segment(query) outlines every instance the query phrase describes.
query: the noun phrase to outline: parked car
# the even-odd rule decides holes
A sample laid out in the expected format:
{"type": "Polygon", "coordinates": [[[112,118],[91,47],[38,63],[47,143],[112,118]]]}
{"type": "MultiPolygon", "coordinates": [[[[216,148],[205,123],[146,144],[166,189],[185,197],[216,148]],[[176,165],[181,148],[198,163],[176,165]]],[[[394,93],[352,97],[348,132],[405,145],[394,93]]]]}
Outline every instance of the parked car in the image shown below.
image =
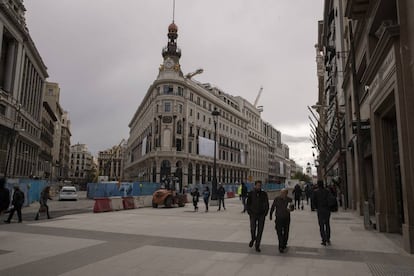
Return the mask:
{"type": "Polygon", "coordinates": [[[78,196],[76,188],[73,186],[63,186],[59,193],[59,200],[75,200],[75,202],[78,198],[78,196]]]}

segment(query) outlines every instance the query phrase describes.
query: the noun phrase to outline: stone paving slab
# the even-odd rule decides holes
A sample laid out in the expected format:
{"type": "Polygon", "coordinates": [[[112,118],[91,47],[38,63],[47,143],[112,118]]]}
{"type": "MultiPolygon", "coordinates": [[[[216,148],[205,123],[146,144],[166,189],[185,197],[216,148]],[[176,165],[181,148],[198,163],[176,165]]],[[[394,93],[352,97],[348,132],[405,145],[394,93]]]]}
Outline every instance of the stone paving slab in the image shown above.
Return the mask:
{"type": "Polygon", "coordinates": [[[212,206],[207,214],[200,203],[200,212],[193,212],[191,205],[181,208],[147,208],[95,214],[89,213],[70,215],[54,219],[20,224],[0,225],[0,275],[95,275],[208,275],[384,275],[414,275],[414,257],[404,252],[395,241],[399,239],[399,235],[386,235],[373,231],[368,231],[363,228],[362,219],[351,212],[339,212],[332,215],[332,247],[321,247],[316,214],[308,209],[293,212],[288,249],[287,254],[280,254],[277,249],[274,222],[267,220],[262,242],[262,253],[257,253],[246,245],[250,239],[248,215],[241,213],[241,202],[237,199],[228,199],[226,203],[227,210],[218,212],[212,206]]]}

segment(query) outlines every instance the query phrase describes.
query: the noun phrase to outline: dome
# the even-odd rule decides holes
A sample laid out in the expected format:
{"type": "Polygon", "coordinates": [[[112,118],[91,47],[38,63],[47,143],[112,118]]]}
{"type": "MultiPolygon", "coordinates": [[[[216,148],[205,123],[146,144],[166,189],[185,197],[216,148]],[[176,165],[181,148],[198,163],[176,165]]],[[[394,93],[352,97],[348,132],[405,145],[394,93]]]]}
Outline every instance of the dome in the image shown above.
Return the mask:
{"type": "Polygon", "coordinates": [[[177,32],[178,30],[178,29],[177,25],[173,22],[169,25],[168,30],[170,32],[177,32]]]}

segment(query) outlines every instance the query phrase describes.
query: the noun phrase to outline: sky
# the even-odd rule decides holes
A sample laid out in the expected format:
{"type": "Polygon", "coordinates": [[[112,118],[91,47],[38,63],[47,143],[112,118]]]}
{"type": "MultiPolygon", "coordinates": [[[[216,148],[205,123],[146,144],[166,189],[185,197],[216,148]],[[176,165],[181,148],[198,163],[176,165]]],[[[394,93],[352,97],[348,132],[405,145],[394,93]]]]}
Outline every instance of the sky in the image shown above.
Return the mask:
{"type": "MultiPolygon", "coordinates": [[[[117,145],[123,138],[128,139],[129,131],[128,125],[150,86],[158,75],[158,69],[163,60],[161,50],[167,43],[168,26],[173,21],[173,0],[25,0],[27,28],[48,70],[49,82],[58,82],[61,90],[60,103],[64,110],[68,111],[71,122],[71,144],[86,144],[93,155],[117,145]]],[[[210,83],[231,95],[243,97],[253,103],[261,87],[264,87],[258,104],[263,106],[262,118],[283,133],[282,142],[289,145],[291,158],[304,167],[308,162],[313,163],[310,133],[308,106],[315,104],[317,100],[316,52],[314,46],[317,41],[317,23],[323,16],[323,0],[175,0],[174,21],[178,27],[178,44],[182,52],[180,63],[184,75],[201,67],[205,71],[193,78],[199,82],[210,83]]]]}

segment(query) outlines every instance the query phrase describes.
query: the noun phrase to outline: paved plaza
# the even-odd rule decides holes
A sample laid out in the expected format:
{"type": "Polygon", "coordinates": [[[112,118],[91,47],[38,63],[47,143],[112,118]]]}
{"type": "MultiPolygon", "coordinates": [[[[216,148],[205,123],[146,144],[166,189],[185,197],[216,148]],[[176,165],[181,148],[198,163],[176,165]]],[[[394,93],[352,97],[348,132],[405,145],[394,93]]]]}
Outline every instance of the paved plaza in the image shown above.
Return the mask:
{"type": "Polygon", "coordinates": [[[414,256],[404,252],[400,245],[401,236],[386,234],[365,230],[361,218],[350,212],[341,211],[332,215],[332,246],[321,247],[316,214],[305,205],[305,210],[297,210],[292,213],[291,229],[287,253],[280,254],[277,247],[274,221],[266,221],[260,254],[247,246],[250,239],[248,215],[241,213],[241,203],[238,198],[226,199],[227,210],[218,212],[214,206],[210,206],[210,212],[206,213],[200,200],[200,212],[194,212],[191,203],[182,208],[146,208],[94,214],[90,209],[88,212],[56,217],[51,220],[27,221],[22,223],[0,224],[0,276],[74,275],[248,275],[414,275],[414,256]]]}

